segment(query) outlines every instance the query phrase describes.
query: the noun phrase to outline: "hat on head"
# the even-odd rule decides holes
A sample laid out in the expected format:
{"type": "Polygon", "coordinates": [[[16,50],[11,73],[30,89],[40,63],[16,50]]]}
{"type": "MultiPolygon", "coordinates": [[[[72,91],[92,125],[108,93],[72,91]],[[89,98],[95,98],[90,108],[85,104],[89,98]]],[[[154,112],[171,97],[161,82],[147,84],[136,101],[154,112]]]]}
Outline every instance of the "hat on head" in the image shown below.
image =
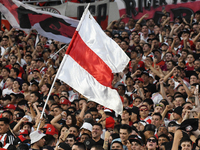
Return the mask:
{"type": "Polygon", "coordinates": [[[37,69],[34,69],[33,72],[41,72],[37,69]]]}
{"type": "Polygon", "coordinates": [[[147,131],[153,131],[155,133],[156,126],[152,124],[146,124],[144,128],[144,132],[147,131]]]}
{"type": "Polygon", "coordinates": [[[141,76],[144,74],[148,76],[149,76],[149,73],[147,71],[143,71],[141,74],[141,76]]]}
{"type": "Polygon", "coordinates": [[[21,130],[20,133],[20,135],[29,135],[29,131],[27,130],[21,130]]]}
{"type": "Polygon", "coordinates": [[[24,113],[20,112],[16,114],[16,119],[22,119],[20,118],[24,117],[24,113]]]}
{"type": "Polygon", "coordinates": [[[142,141],[141,143],[142,140],[136,135],[130,135],[128,139],[129,139],[130,143],[135,142],[136,142],[140,145],[142,145],[142,141]]]}
{"type": "Polygon", "coordinates": [[[92,125],[90,123],[86,122],[85,121],[80,129],[86,129],[90,131],[91,133],[92,131],[92,125]]]}
{"type": "Polygon", "coordinates": [[[132,113],[139,115],[139,108],[135,106],[133,106],[131,110],[132,113]]]}
{"type": "Polygon", "coordinates": [[[156,51],[159,52],[161,55],[162,53],[162,51],[160,49],[156,49],[151,52],[155,53],[156,51]]]}
{"type": "Polygon", "coordinates": [[[105,128],[107,129],[112,128],[113,130],[115,123],[115,121],[111,116],[106,118],[106,123],[105,128]]]}
{"type": "Polygon", "coordinates": [[[130,116],[132,112],[130,111],[132,110],[127,107],[125,107],[124,106],[123,111],[127,111],[129,114],[130,116]]]}
{"type": "Polygon", "coordinates": [[[57,136],[59,132],[58,131],[54,126],[50,127],[46,129],[46,134],[49,135],[55,135],[56,134],[57,136]]]}
{"type": "Polygon", "coordinates": [[[191,118],[193,119],[187,119],[182,122],[179,128],[180,129],[188,132],[195,131],[198,129],[198,119],[197,119],[191,118]]]}
{"type": "Polygon", "coordinates": [[[33,144],[37,142],[45,136],[47,136],[40,131],[38,130],[36,131],[34,131],[30,134],[31,144],[33,144]]]}
{"type": "Polygon", "coordinates": [[[168,127],[180,126],[174,121],[171,121],[168,123],[168,127]]]}
{"type": "Polygon", "coordinates": [[[9,109],[11,109],[15,110],[16,109],[15,105],[11,104],[9,104],[4,108],[9,109]]]}
{"type": "Polygon", "coordinates": [[[71,105],[71,103],[68,99],[64,99],[62,100],[61,100],[60,104],[69,105],[71,105]]]}
{"type": "Polygon", "coordinates": [[[58,147],[59,147],[65,150],[70,150],[71,149],[69,145],[70,144],[68,144],[64,142],[60,142],[62,143],[59,143],[58,147]]]}
{"type": "Polygon", "coordinates": [[[164,45],[168,46],[170,45],[166,42],[164,42],[160,45],[164,45]]]}
{"type": "Polygon", "coordinates": [[[144,82],[144,80],[140,77],[139,77],[134,80],[134,81],[138,80],[142,82],[143,84],[144,82]]]}
{"type": "Polygon", "coordinates": [[[184,109],[180,106],[179,106],[175,108],[173,112],[181,116],[182,114],[182,110],[184,109]]]}
{"type": "Polygon", "coordinates": [[[147,122],[146,122],[142,120],[137,123],[139,123],[143,125],[144,126],[145,126],[149,123],[147,122]]]}

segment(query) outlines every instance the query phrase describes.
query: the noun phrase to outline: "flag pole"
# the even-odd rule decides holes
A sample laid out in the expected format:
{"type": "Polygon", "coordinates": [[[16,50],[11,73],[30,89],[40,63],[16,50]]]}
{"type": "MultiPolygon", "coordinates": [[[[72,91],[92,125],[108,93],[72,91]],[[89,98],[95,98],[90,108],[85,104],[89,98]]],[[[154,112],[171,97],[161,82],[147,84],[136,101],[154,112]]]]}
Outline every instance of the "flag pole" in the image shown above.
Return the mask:
{"type": "MultiPolygon", "coordinates": [[[[51,92],[54,86],[56,80],[63,66],[66,59],[66,57],[64,57],[62,61],[60,66],[59,67],[58,72],[57,72],[52,84],[48,95],[45,103],[41,114],[39,123],[38,124],[37,129],[38,131],[41,123],[41,120],[43,116],[47,103],[51,94],[51,92]]],[[[77,27],[76,31],[80,31],[79,30],[84,19],[88,11],[88,10],[90,3],[89,3],[84,11],[80,21],[79,22],[78,26],[77,27]]],[[[72,46],[73,40],[74,39],[76,39],[73,37],[77,35],[75,31],[75,34],[73,36],[72,41],[71,41],[67,50],[67,52],[69,52],[72,46]]]]}
{"type": "Polygon", "coordinates": [[[52,55],[54,56],[50,56],[51,59],[64,48],[68,45],[66,44],[61,48],[57,51],[57,52],[52,55]]]}

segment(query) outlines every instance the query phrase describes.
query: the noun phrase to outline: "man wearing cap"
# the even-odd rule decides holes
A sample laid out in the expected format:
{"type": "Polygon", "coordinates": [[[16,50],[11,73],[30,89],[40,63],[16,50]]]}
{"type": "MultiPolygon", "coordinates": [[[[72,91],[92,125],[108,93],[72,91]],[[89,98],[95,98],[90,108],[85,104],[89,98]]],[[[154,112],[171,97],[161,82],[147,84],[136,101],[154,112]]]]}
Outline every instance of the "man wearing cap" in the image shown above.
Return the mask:
{"type": "Polygon", "coordinates": [[[182,120],[183,120],[182,115],[182,110],[183,110],[182,106],[179,106],[175,108],[172,114],[173,118],[173,120],[175,120],[177,124],[181,124],[182,120]]]}
{"type": "Polygon", "coordinates": [[[142,141],[141,143],[142,140],[136,135],[133,135],[129,136],[129,141],[131,145],[131,149],[134,150],[141,150],[142,146],[142,141]]]}
{"type": "Polygon", "coordinates": [[[179,126],[175,121],[171,121],[169,122],[167,128],[168,126],[168,132],[176,133],[174,132],[177,130],[179,126]]]}
{"type": "Polygon", "coordinates": [[[135,81],[135,85],[138,85],[140,87],[138,88],[143,88],[143,86],[144,80],[140,77],[137,78],[133,81],[135,81]]]}
{"type": "Polygon", "coordinates": [[[63,110],[66,110],[70,107],[71,103],[69,100],[64,97],[61,97],[60,100],[60,105],[63,110]]]}
{"type": "Polygon", "coordinates": [[[39,150],[43,147],[45,143],[45,141],[44,137],[47,136],[40,131],[38,130],[36,131],[35,131],[30,134],[31,144],[31,149],[34,150],[39,150]]]}
{"type": "Polygon", "coordinates": [[[80,135],[85,134],[83,133],[87,133],[90,137],[91,135],[92,129],[92,125],[89,123],[88,122],[84,122],[81,128],[80,129],[80,135]]]}

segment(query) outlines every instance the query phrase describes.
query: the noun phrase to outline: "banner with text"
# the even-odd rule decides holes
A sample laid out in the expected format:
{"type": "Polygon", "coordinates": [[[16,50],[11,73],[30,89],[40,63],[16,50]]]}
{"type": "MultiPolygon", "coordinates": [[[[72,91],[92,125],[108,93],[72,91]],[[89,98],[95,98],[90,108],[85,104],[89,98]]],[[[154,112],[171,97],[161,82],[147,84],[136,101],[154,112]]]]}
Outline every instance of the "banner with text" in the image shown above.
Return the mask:
{"type": "MultiPolygon", "coordinates": [[[[200,10],[200,0],[115,0],[117,3],[119,9],[120,15],[126,14],[130,17],[135,18],[133,19],[137,20],[147,13],[149,14],[149,18],[153,18],[156,24],[160,21],[162,14],[163,16],[162,9],[166,8],[165,9],[170,17],[171,17],[171,21],[174,20],[175,17],[179,16],[183,18],[183,17],[189,22],[191,15],[195,13],[196,11],[200,10]]],[[[127,18],[122,21],[128,22],[128,18],[127,18]]]]}

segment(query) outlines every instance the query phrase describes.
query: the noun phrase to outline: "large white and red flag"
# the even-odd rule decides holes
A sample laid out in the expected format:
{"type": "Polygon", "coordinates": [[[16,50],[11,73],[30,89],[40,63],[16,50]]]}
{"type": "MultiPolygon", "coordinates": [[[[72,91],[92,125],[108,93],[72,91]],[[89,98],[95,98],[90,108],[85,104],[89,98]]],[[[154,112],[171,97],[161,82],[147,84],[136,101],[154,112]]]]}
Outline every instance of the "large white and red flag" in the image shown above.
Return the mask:
{"type": "Polygon", "coordinates": [[[20,2],[16,0],[0,0],[0,12],[4,15],[11,25],[11,26],[15,28],[20,29],[26,32],[29,32],[34,29],[37,30],[40,35],[65,43],[69,43],[70,42],[73,35],[79,22],[78,20],[72,19],[68,17],[57,14],[50,13],[45,11],[37,10],[34,8],[20,2]]]}
{"type": "Polygon", "coordinates": [[[87,9],[81,19],[64,57],[57,74],[57,78],[63,81],[73,88],[86,97],[90,100],[98,103],[104,106],[113,110],[121,115],[123,108],[122,102],[116,90],[112,89],[112,85],[113,73],[122,72],[125,67],[129,61],[128,56],[124,52],[118,45],[117,43],[107,36],[92,16],[87,9]]]}

